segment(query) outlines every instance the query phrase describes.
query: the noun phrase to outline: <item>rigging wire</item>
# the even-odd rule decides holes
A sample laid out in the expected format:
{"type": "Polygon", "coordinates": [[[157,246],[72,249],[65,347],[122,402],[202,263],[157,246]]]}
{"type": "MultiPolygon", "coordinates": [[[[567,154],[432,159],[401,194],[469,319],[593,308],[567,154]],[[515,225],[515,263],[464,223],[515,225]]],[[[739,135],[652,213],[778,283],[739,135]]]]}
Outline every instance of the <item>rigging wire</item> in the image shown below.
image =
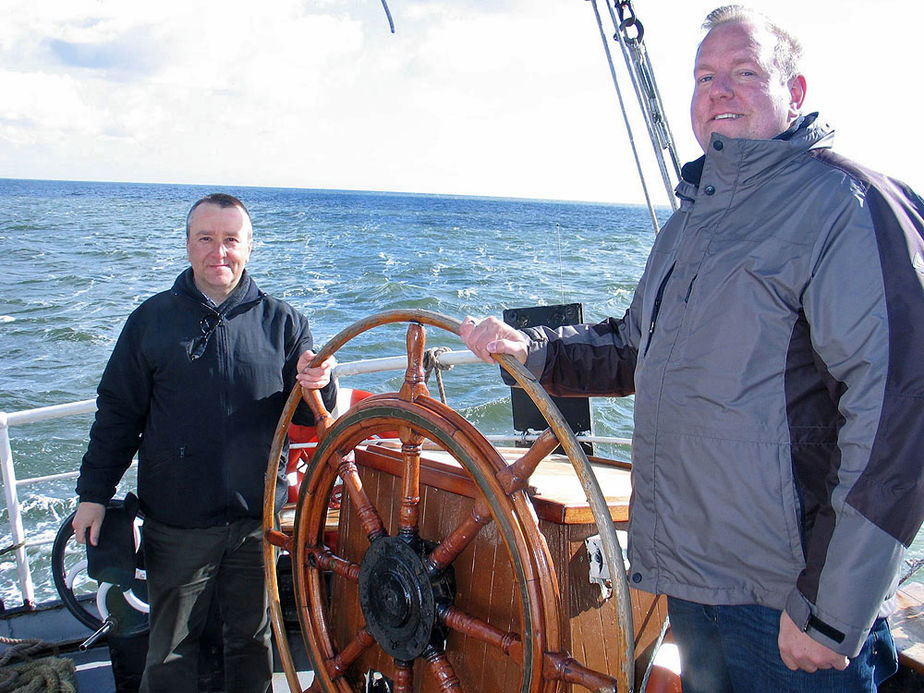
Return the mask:
{"type": "Polygon", "coordinates": [[[387,0],[381,0],[381,3],[385,11],[388,21],[391,33],[394,34],[395,32],[395,27],[391,13],[389,8],[387,4],[387,0]]]}
{"type": "Polygon", "coordinates": [[[674,211],[678,208],[673,190],[681,176],[679,160],[677,156],[672,134],[665,116],[662,102],[651,64],[644,42],[644,29],[642,23],[638,20],[630,0],[615,0],[614,3],[619,14],[619,20],[615,17],[613,5],[607,2],[607,8],[614,26],[615,32],[614,38],[619,42],[630,78],[648,131],[668,198],[674,211]],[[664,156],[665,150],[669,156],[675,178],[672,182],[664,156]],[[637,30],[634,37],[629,37],[628,30],[633,27],[637,30]]]}
{"type": "Polygon", "coordinates": [[[615,70],[607,38],[603,26],[596,0],[590,0],[596,19],[611,75],[616,91],[627,132],[630,145],[636,164],[646,202],[656,234],[659,230],[659,226],[650,195],[636,144],[615,70]]]}

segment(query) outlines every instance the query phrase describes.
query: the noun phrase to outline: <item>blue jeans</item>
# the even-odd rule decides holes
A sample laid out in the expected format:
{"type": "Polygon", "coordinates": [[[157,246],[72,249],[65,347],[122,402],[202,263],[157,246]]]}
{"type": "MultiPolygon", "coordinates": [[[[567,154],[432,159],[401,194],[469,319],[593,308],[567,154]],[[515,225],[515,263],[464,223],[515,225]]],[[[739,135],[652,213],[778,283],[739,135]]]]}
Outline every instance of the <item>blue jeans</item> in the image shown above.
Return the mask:
{"type": "Polygon", "coordinates": [[[668,609],[672,633],[680,653],[683,693],[720,693],[724,692],[777,693],[788,691],[799,693],[838,692],[876,692],[878,684],[897,671],[897,654],[886,619],[877,619],[862,649],[845,670],[827,669],[812,673],[790,670],[781,659],[778,646],[780,611],[756,605],[713,606],[699,604],[669,597],[668,609]]]}

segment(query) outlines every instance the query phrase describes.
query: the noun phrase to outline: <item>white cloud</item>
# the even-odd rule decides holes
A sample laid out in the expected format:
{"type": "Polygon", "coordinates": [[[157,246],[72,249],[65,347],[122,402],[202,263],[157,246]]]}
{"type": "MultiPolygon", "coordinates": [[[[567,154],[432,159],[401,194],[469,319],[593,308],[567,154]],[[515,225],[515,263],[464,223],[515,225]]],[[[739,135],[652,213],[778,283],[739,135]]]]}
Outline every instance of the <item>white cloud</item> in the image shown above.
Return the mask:
{"type": "MultiPolygon", "coordinates": [[[[382,189],[639,201],[641,194],[589,1],[549,0],[389,1],[398,31],[391,35],[379,0],[274,0],[270,5],[234,0],[166,0],[155,5],[111,0],[56,0],[34,4],[0,0],[4,18],[0,33],[0,175],[38,177],[382,189]]],[[[873,48],[881,28],[862,21],[869,6],[858,1],[815,3],[757,0],[753,3],[794,26],[808,47],[809,100],[840,128],[839,138],[849,154],[915,182],[922,144],[894,140],[895,128],[873,128],[876,118],[917,113],[915,88],[900,76],[916,63],[914,27],[922,9],[891,0],[877,4],[877,14],[890,25],[888,45],[873,48]]],[[[698,155],[688,124],[689,73],[700,20],[715,2],[635,0],[682,158],[698,155]]],[[[642,157],[651,160],[646,133],[635,131],[642,157]]],[[[618,71],[623,58],[613,49],[618,71]]]]}

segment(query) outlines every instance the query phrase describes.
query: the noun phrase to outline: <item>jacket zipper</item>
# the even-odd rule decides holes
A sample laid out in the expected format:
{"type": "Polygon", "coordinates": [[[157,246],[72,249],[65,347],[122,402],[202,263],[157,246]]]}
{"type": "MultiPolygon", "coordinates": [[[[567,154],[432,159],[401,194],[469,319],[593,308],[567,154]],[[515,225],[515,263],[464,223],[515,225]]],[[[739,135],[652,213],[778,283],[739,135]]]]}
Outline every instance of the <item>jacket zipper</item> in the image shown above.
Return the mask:
{"type": "Polygon", "coordinates": [[[660,284],[656,294],[652,311],[652,315],[648,331],[648,337],[644,353],[647,354],[650,347],[654,332],[655,332],[656,324],[666,286],[676,264],[672,264],[660,284]]]}

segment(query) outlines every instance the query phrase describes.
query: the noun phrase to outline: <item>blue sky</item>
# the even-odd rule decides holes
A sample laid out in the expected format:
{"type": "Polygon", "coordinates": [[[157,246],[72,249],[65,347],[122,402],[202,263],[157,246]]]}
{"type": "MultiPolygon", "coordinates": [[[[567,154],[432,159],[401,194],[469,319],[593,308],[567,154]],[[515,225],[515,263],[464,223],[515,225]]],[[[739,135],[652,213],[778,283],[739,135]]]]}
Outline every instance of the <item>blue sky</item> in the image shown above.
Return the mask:
{"type": "MultiPolygon", "coordinates": [[[[267,3],[191,0],[138,3],[119,0],[0,1],[0,177],[13,177],[366,189],[637,202],[642,197],[590,4],[585,0],[388,0],[398,30],[392,36],[379,0],[273,0],[267,3]]],[[[923,188],[924,138],[915,130],[920,112],[919,84],[921,4],[902,1],[756,0],[752,5],[771,14],[801,37],[806,46],[807,108],[820,110],[838,131],[838,150],[923,188]]],[[[698,156],[688,117],[692,59],[703,17],[717,3],[697,0],[634,0],[682,160],[698,156]]],[[[650,158],[646,134],[636,131],[643,157],[650,158]]]]}

